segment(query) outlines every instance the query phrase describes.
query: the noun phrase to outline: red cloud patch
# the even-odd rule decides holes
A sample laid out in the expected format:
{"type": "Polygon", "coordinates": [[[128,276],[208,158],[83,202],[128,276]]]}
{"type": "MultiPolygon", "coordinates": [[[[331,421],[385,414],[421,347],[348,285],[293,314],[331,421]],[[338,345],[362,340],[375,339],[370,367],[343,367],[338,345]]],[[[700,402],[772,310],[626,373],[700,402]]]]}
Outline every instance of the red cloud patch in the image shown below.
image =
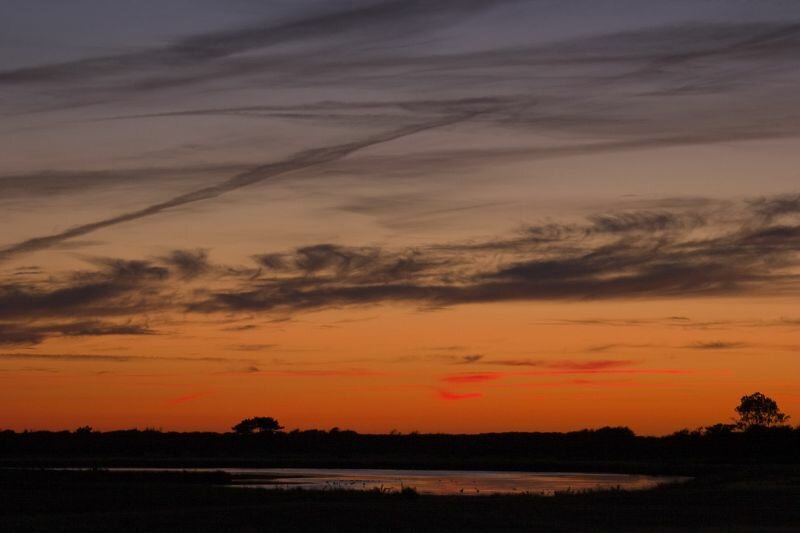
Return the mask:
{"type": "Polygon", "coordinates": [[[438,390],[438,396],[441,400],[448,401],[455,401],[480,398],[483,395],[480,393],[454,393],[449,391],[443,390],[438,390]]]}

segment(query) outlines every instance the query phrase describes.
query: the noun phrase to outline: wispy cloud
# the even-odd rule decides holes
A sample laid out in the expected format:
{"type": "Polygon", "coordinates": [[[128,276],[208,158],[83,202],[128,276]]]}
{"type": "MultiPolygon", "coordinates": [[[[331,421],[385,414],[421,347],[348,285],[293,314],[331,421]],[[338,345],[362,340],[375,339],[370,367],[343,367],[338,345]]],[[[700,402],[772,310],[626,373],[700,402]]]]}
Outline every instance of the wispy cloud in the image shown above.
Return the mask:
{"type": "Polygon", "coordinates": [[[629,360],[589,360],[585,361],[575,360],[547,360],[525,359],[504,359],[496,360],[492,360],[483,361],[488,364],[506,366],[529,367],[535,367],[566,370],[595,370],[608,369],[633,366],[638,362],[629,360]]]}
{"type": "Polygon", "coordinates": [[[93,233],[102,229],[157,215],[162,212],[197,202],[209,200],[230,192],[291,172],[336,161],[362,149],[385,143],[422,132],[467,120],[486,111],[478,110],[467,113],[445,117],[391,130],[359,140],[342,144],[311,149],[297,153],[284,160],[258,166],[237,174],[225,181],[170,198],[146,207],[93,222],[82,224],[54,234],[24,240],[0,249],[0,262],[20,254],[46,249],[71,239],[93,233]]]}
{"type": "Polygon", "coordinates": [[[674,376],[695,374],[699,372],[693,370],[677,368],[643,368],[639,369],[623,368],[589,368],[568,368],[545,370],[512,371],[498,372],[488,372],[480,373],[476,372],[452,373],[441,376],[440,381],[451,385],[476,384],[486,383],[511,378],[538,376],[555,376],[588,375],[596,376],[611,375],[639,375],[643,376],[650,375],[670,375],[674,376]]]}
{"type": "MultiPolygon", "coordinates": [[[[388,95],[382,100],[359,98],[281,104],[174,109],[136,115],[140,119],[175,118],[208,114],[305,117],[314,120],[369,120],[368,127],[348,134],[354,141],[333,145],[313,145],[286,158],[257,165],[247,164],[200,168],[70,171],[62,169],[0,178],[0,192],[27,193],[37,196],[142,180],[157,184],[160,178],[194,173],[231,172],[228,179],[130,211],[74,226],[60,232],[22,240],[0,249],[0,260],[51,247],[99,230],[135,221],[300,170],[341,165],[348,174],[361,171],[374,175],[409,168],[418,175],[436,165],[491,165],[501,160],[541,158],[800,135],[799,117],[785,111],[794,93],[786,79],[800,57],[800,25],[788,19],[741,24],[700,22],[604,33],[507,47],[432,54],[407,45],[421,34],[450,26],[465,18],[513,4],[535,19],[541,3],[509,0],[482,0],[431,2],[399,0],[332,11],[311,12],[290,21],[183,37],[152,49],[0,72],[0,85],[20,89],[20,95],[37,95],[46,100],[64,98],[60,105],[78,105],[86,99],[108,103],[137,91],[148,94],[184,85],[207,88],[204,84],[224,78],[233,90],[254,82],[262,89],[266,79],[319,89],[335,78],[357,94],[381,92],[388,95]],[[572,134],[566,141],[545,146],[456,147],[420,154],[372,154],[368,165],[351,157],[369,147],[472,119],[494,127],[572,134]],[[698,104],[681,99],[688,93],[718,92],[720,86],[737,98],[709,99],[698,104]],[[739,90],[736,80],[756,72],[767,79],[754,86],[739,90]],[[408,98],[407,94],[453,94],[450,99],[408,98]],[[476,78],[492,80],[470,92],[460,89],[476,78]],[[283,46],[297,42],[308,48],[286,50],[283,46]],[[600,63],[608,73],[596,72],[600,63]],[[378,36],[382,46],[371,46],[378,36]],[[651,105],[657,92],[659,105],[651,105]],[[704,69],[693,68],[701,60],[704,69]]],[[[626,214],[627,220],[596,220],[597,230],[613,231],[633,224],[662,229],[669,214],[626,214]]],[[[791,210],[797,196],[757,205],[767,220],[773,211],[791,210]]]]}
{"type": "MultiPolygon", "coordinates": [[[[800,231],[795,213],[788,214],[779,222],[764,223],[756,213],[745,207],[737,213],[738,224],[714,220],[714,213],[613,213],[591,217],[588,224],[530,226],[515,236],[465,244],[455,243],[397,252],[374,248],[361,249],[329,244],[300,248],[292,253],[268,254],[256,258],[266,270],[265,275],[240,291],[217,292],[209,300],[192,308],[197,311],[264,311],[286,309],[305,309],[390,302],[444,306],[471,303],[523,300],[578,300],[657,297],[697,297],[770,294],[791,294],[800,288],[793,266],[797,266],[800,231]],[[499,253],[504,261],[495,260],[499,253]]],[[[684,320],[674,319],[675,324],[686,325],[684,320]]]]}
{"type": "Polygon", "coordinates": [[[667,381],[658,382],[650,380],[644,381],[620,380],[604,380],[582,379],[568,380],[570,381],[517,383],[513,386],[528,388],[553,388],[558,389],[562,388],[585,387],[633,388],[670,387],[675,386],[675,382],[667,381]]]}
{"type": "Polygon", "coordinates": [[[0,353],[0,360],[43,360],[67,362],[98,362],[121,363],[144,362],[166,362],[164,361],[191,363],[227,363],[244,360],[235,358],[213,357],[201,356],[197,357],[187,356],[158,356],[111,354],[88,354],[23,352],[17,353],[0,353]]]}
{"type": "Polygon", "coordinates": [[[0,345],[33,345],[42,343],[48,338],[57,336],[70,337],[128,335],[155,335],[159,332],[145,325],[126,323],[112,323],[93,320],[83,321],[60,323],[0,322],[0,345]]]}
{"type": "Polygon", "coordinates": [[[257,352],[273,350],[278,345],[274,344],[240,344],[230,347],[233,349],[239,351],[257,352]]]}
{"type": "Polygon", "coordinates": [[[237,372],[229,373],[229,375],[244,375],[257,377],[280,378],[366,378],[385,377],[387,373],[383,372],[357,368],[314,370],[278,371],[267,371],[257,370],[253,371],[253,368],[249,368],[245,373],[237,372]]]}
{"type": "MultiPolygon", "coordinates": [[[[516,0],[442,0],[433,4],[417,0],[394,0],[335,11],[326,10],[279,24],[260,24],[233,30],[211,32],[187,37],[168,45],[134,52],[29,68],[0,71],[0,84],[50,84],[82,80],[83,82],[145,71],[152,75],[154,69],[192,71],[202,66],[255,50],[264,52],[287,43],[298,41],[322,43],[326,39],[338,39],[352,42],[370,40],[379,36],[386,39],[389,31],[401,27],[415,31],[451,24],[459,17],[478,13],[490,7],[516,0]]],[[[169,84],[167,80],[150,79],[144,86],[156,87],[169,84]]]]}
{"type": "MultiPolygon", "coordinates": [[[[800,325],[800,319],[786,317],[767,320],[696,320],[685,317],[665,317],[663,318],[638,318],[616,319],[597,318],[585,319],[561,319],[538,321],[536,325],[569,327],[576,326],[583,326],[592,327],[597,326],[621,328],[634,327],[663,326],[684,329],[692,329],[705,330],[776,327],[793,328],[800,325]]],[[[589,346],[585,351],[590,352],[600,352],[618,348],[645,348],[651,346],[643,344],[630,344],[612,343],[589,346]]]]}
{"type": "Polygon", "coordinates": [[[496,372],[486,373],[480,373],[477,372],[473,373],[464,373],[450,374],[442,377],[441,380],[444,382],[456,384],[475,383],[479,383],[501,379],[505,374],[496,372]]]}
{"type": "MultiPolygon", "coordinates": [[[[633,299],[658,297],[681,298],[787,295],[800,291],[800,279],[796,272],[800,242],[800,213],[789,208],[780,196],[753,202],[713,205],[702,211],[662,210],[655,212],[629,211],[595,214],[582,223],[532,225],[508,235],[480,241],[453,242],[402,249],[324,243],[288,251],[253,254],[253,265],[237,266],[215,265],[205,250],[181,251],[143,260],[91,260],[96,269],[52,278],[14,280],[0,286],[0,334],[16,342],[37,342],[49,335],[153,334],[155,330],[132,321],[133,316],[150,311],[180,310],[195,313],[265,314],[282,319],[304,311],[338,307],[393,303],[431,308],[504,301],[633,299]],[[764,205],[781,205],[773,217],[764,217],[764,205]],[[69,321],[74,316],[83,317],[78,323],[69,321]],[[50,318],[50,325],[36,323],[50,318]],[[108,322],[109,317],[126,322],[108,322]]],[[[710,329],[727,326],[719,322],[703,322],[679,316],[656,319],[574,319],[552,323],[618,326],[666,324],[683,328],[710,329]]],[[[790,327],[794,322],[788,317],[773,324],[790,327]]],[[[479,362],[476,357],[460,359],[462,363],[479,362]]],[[[589,351],[607,351],[612,346],[599,346],[589,351]]]]}
{"type": "Polygon", "coordinates": [[[748,346],[747,343],[739,342],[713,341],[708,341],[706,342],[698,342],[685,346],[686,348],[696,350],[728,350],[742,348],[748,346]]]}

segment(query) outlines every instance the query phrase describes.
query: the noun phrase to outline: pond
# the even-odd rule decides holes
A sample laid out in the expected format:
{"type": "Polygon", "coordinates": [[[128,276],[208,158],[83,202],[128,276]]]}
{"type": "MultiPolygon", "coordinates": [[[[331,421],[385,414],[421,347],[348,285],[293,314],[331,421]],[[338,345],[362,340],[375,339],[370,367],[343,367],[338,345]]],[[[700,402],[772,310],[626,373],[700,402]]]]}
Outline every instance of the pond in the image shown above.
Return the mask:
{"type": "Polygon", "coordinates": [[[375,469],[310,469],[306,468],[228,469],[217,469],[233,475],[233,486],[239,486],[282,489],[293,488],[332,490],[337,489],[398,491],[407,486],[425,494],[446,495],[509,494],[530,493],[548,495],[563,491],[581,491],[616,488],[627,490],[649,489],[661,484],[682,481],[688,478],[661,476],[597,473],[557,473],[498,471],[411,470],[375,469]]]}

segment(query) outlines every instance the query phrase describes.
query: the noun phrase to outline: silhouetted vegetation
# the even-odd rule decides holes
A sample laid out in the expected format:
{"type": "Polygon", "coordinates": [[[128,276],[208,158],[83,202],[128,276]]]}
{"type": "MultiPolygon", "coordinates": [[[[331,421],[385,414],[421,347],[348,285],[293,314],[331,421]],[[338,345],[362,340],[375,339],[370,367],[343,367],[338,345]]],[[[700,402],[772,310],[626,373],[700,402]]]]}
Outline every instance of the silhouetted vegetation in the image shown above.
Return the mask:
{"type": "Polygon", "coordinates": [[[10,464],[59,465],[130,464],[221,465],[340,467],[453,468],[483,468],[531,470],[568,469],[606,471],[634,471],[644,473],[695,473],[699,467],[719,464],[798,463],[800,444],[800,429],[782,424],[788,419],[773,400],[760,393],[743,396],[736,410],[740,418],[736,424],[717,424],[694,430],[683,430],[664,437],[637,436],[627,427],[608,427],[564,433],[489,433],[469,435],[447,434],[362,434],[349,430],[295,430],[288,432],[272,417],[248,418],[234,426],[232,433],[192,432],[187,433],[165,432],[150,429],[98,432],[87,426],[71,431],[0,431],[0,461],[10,464]]]}
{"type": "Polygon", "coordinates": [[[683,430],[664,437],[637,436],[627,427],[609,427],[561,433],[486,433],[473,435],[423,434],[361,434],[347,429],[285,431],[273,417],[248,418],[234,426],[232,433],[191,432],[187,433],[164,432],[151,429],[98,432],[87,426],[71,431],[0,431],[0,462],[7,465],[130,465],[219,466],[318,467],[366,467],[543,470],[561,469],[653,473],[694,473],[725,464],[798,463],[800,447],[800,429],[781,424],[787,420],[774,401],[760,393],[743,396],[736,410],[741,419],[735,424],[717,424],[694,430],[683,430]]]}
{"type": "Polygon", "coordinates": [[[759,392],[750,395],[746,395],[741,398],[740,403],[735,409],[738,415],[738,419],[736,422],[736,428],[743,430],[747,430],[756,427],[773,427],[783,425],[789,418],[789,416],[781,412],[776,402],[772,399],[759,392]]]}
{"type": "Polygon", "coordinates": [[[256,417],[243,420],[232,428],[235,433],[240,434],[267,433],[270,433],[284,429],[278,422],[278,421],[271,417],[256,417]]]}
{"type": "Polygon", "coordinates": [[[204,465],[208,463],[223,465],[286,466],[418,467],[447,468],[546,469],[570,468],[612,471],[684,471],[699,464],[754,463],[797,463],[800,446],[800,428],[752,426],[742,432],[725,425],[717,425],[692,431],[684,430],[665,437],[636,436],[629,428],[605,428],[564,433],[490,433],[471,435],[427,434],[362,434],[346,430],[325,431],[315,430],[243,434],[198,432],[184,433],[138,430],[99,432],[74,431],[0,432],[0,460],[8,464],[149,464],[204,465]]]}

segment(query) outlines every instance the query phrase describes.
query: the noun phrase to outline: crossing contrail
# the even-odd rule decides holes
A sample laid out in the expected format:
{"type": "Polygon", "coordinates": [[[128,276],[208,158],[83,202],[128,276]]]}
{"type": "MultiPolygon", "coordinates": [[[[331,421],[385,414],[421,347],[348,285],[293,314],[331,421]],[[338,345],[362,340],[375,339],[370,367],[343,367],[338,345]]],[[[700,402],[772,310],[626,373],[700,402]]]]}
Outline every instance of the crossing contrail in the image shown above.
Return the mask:
{"type": "Polygon", "coordinates": [[[198,189],[143,208],[93,222],[73,227],[60,232],[25,240],[0,249],[0,261],[7,260],[14,256],[25,253],[43,250],[73,238],[86,235],[102,229],[159,214],[164,211],[191,203],[213,199],[226,193],[290,172],[337,161],[357,151],[425,131],[450,125],[467,120],[488,111],[484,110],[469,112],[412,125],[377,134],[359,141],[311,149],[299,152],[279,161],[258,166],[234,176],[218,184],[198,189]]]}

